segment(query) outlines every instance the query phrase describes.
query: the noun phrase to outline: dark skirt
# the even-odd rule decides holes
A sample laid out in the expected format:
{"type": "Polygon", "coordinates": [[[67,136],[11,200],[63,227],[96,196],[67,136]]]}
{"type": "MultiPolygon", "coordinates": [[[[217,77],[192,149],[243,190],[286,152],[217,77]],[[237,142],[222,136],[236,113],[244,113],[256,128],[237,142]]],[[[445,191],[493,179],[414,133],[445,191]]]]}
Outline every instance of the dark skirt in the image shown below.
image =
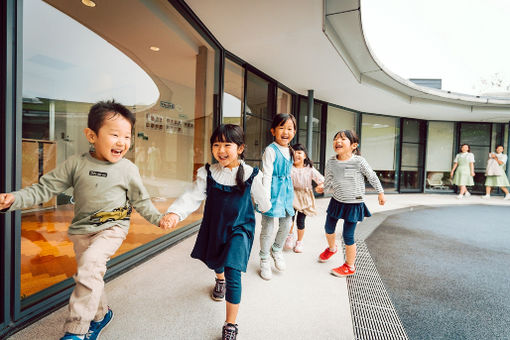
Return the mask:
{"type": "Polygon", "coordinates": [[[331,198],[330,202],[327,209],[327,214],[337,219],[342,219],[349,222],[358,222],[363,221],[364,217],[368,217],[372,216],[364,202],[358,203],[343,203],[331,198]]]}

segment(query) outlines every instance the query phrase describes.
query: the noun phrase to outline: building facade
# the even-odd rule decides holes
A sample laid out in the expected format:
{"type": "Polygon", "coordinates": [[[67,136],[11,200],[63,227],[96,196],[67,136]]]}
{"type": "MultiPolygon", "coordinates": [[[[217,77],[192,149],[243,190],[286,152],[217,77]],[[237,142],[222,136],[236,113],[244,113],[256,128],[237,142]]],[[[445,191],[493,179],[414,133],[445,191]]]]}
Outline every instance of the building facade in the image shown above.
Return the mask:
{"type": "MultiPolygon", "coordinates": [[[[263,149],[273,140],[269,131],[273,116],[278,113],[293,113],[298,119],[298,129],[294,142],[305,144],[311,138],[311,155],[316,167],[323,171],[327,159],[333,155],[332,140],[337,130],[352,129],[360,135],[360,151],[376,171],[387,193],[430,192],[452,193],[456,189],[448,179],[453,159],[461,144],[469,143],[476,159],[474,192],[482,193],[487,154],[499,144],[509,146],[509,123],[431,121],[357,111],[336,103],[330,103],[314,97],[312,109],[307,98],[226,50],[183,0],[99,0],[94,8],[91,1],[46,0],[6,0],[0,5],[2,86],[0,92],[0,192],[10,192],[36,183],[40,177],[72,155],[88,152],[89,146],[83,134],[89,109],[96,101],[114,98],[135,112],[137,119],[128,158],[137,165],[156,206],[163,212],[192,183],[195,169],[212,161],[207,137],[219,123],[240,124],[246,132],[246,157],[249,164],[260,166],[263,149]],[[311,137],[307,126],[310,118],[312,122],[311,137]]],[[[1,288],[0,336],[14,332],[66,303],[73,286],[75,263],[72,244],[67,238],[67,227],[72,219],[73,193],[70,189],[46,203],[21,211],[0,215],[0,258],[1,288]]],[[[127,239],[108,265],[106,281],[197,231],[202,214],[199,210],[168,234],[151,225],[135,213],[127,239]]]]}

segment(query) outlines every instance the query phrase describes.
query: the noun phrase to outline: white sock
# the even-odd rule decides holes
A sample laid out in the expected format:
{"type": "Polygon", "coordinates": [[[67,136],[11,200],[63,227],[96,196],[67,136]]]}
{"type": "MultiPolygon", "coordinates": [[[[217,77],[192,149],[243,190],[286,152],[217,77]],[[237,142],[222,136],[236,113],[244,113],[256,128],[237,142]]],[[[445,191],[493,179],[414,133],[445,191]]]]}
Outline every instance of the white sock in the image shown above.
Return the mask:
{"type": "Polygon", "coordinates": [[[337,247],[335,246],[333,249],[331,248],[328,249],[332,252],[336,252],[337,251],[337,247]]]}

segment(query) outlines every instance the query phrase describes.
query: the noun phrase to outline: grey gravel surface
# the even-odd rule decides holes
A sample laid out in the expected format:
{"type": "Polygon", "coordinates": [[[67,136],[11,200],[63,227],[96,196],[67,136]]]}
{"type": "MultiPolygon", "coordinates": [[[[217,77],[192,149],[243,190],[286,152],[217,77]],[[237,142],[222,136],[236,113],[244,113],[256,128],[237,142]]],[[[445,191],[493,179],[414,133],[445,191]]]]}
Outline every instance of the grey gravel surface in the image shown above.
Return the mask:
{"type": "Polygon", "coordinates": [[[389,217],[366,239],[366,243],[384,283],[408,334],[410,339],[510,339],[510,207],[501,206],[465,206],[430,208],[397,214],[389,217]]]}

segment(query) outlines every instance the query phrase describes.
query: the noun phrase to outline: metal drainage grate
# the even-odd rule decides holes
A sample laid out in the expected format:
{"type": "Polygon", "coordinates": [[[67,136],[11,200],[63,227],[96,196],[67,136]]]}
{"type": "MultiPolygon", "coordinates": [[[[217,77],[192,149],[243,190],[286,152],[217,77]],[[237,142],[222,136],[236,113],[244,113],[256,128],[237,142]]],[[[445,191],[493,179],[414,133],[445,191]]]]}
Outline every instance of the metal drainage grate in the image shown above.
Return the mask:
{"type": "Polygon", "coordinates": [[[381,279],[364,241],[360,240],[356,240],[357,249],[356,264],[356,274],[347,278],[347,285],[350,303],[355,339],[360,340],[394,340],[408,339],[407,335],[381,279]]]}

